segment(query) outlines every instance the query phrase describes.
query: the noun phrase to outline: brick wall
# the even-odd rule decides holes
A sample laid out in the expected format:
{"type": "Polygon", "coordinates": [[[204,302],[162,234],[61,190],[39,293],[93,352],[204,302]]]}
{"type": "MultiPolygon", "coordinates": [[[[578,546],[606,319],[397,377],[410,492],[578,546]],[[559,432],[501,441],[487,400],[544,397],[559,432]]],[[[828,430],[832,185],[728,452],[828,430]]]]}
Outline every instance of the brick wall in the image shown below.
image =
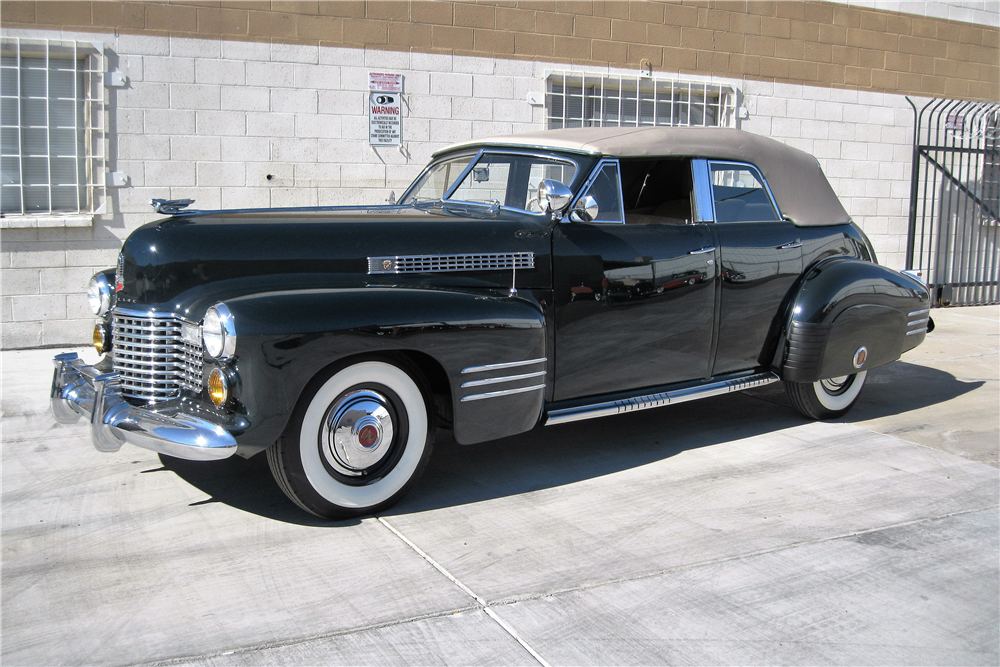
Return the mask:
{"type": "Polygon", "coordinates": [[[703,0],[696,2],[584,1],[450,2],[407,1],[265,2],[226,0],[209,7],[206,2],[69,2],[5,0],[2,20],[7,27],[56,28],[78,30],[116,29],[119,33],[217,39],[240,39],[481,56],[496,56],[600,67],[637,67],[644,58],[657,70],[916,95],[1000,99],[1000,29],[988,26],[829,2],[703,0]]]}

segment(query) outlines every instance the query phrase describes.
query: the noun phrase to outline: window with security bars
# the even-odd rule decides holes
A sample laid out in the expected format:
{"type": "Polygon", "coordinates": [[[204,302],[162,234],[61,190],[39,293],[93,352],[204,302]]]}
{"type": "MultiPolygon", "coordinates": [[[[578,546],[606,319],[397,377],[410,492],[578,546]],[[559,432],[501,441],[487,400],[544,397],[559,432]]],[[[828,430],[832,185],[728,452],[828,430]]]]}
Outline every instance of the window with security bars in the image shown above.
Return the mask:
{"type": "Polygon", "coordinates": [[[0,203],[3,215],[98,213],[104,198],[105,149],[106,139],[105,122],[104,55],[92,45],[72,42],[4,37],[0,44],[0,203]]]}
{"type": "Polygon", "coordinates": [[[552,72],[547,79],[546,109],[548,129],[580,127],[623,126],[685,126],[730,127],[734,122],[735,91],[730,85],[657,79],[649,77],[591,74],[576,72],[552,72]]]}

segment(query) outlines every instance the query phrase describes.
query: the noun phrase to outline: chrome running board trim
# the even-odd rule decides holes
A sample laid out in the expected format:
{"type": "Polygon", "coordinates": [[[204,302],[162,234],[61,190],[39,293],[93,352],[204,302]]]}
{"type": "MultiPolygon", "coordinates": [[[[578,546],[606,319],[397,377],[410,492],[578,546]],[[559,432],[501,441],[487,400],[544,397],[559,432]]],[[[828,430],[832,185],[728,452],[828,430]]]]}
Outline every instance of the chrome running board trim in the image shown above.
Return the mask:
{"type": "Polygon", "coordinates": [[[778,381],[778,376],[772,372],[766,372],[729,380],[721,381],[698,386],[629,398],[551,411],[546,414],[545,426],[554,425],[648,409],[740,391],[754,387],[762,386],[778,381]]]}

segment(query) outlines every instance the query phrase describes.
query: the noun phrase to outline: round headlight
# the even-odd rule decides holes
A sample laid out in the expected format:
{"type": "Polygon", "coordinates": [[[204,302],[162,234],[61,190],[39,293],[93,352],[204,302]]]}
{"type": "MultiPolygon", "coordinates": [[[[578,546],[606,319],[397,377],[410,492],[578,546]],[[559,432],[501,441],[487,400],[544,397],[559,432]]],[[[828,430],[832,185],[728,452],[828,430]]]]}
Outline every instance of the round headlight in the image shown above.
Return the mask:
{"type": "Polygon", "coordinates": [[[92,277],[88,286],[87,296],[89,305],[93,313],[98,316],[102,317],[109,311],[112,291],[111,286],[102,272],[92,277]]]}
{"type": "Polygon", "coordinates": [[[236,345],[236,331],[233,317],[226,304],[219,303],[209,309],[206,313],[202,327],[202,335],[205,351],[209,357],[219,360],[224,360],[229,358],[234,354],[236,345]]]}

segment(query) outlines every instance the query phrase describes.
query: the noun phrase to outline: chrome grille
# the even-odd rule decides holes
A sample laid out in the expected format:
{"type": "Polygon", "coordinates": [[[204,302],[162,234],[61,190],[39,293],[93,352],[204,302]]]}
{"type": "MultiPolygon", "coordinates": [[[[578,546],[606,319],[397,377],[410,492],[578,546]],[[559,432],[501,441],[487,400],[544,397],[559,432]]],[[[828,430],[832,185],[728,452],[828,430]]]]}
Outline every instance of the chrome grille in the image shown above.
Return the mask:
{"type": "Polygon", "coordinates": [[[449,255],[426,255],[379,257],[369,257],[369,274],[388,273],[447,272],[460,271],[473,271],[507,269],[534,269],[534,252],[513,252],[449,255]]]}
{"type": "Polygon", "coordinates": [[[153,401],[177,397],[181,388],[200,393],[202,386],[203,351],[200,343],[184,340],[182,325],[197,326],[171,314],[165,314],[116,310],[114,314],[112,342],[113,369],[119,374],[123,395],[153,401]]]}

